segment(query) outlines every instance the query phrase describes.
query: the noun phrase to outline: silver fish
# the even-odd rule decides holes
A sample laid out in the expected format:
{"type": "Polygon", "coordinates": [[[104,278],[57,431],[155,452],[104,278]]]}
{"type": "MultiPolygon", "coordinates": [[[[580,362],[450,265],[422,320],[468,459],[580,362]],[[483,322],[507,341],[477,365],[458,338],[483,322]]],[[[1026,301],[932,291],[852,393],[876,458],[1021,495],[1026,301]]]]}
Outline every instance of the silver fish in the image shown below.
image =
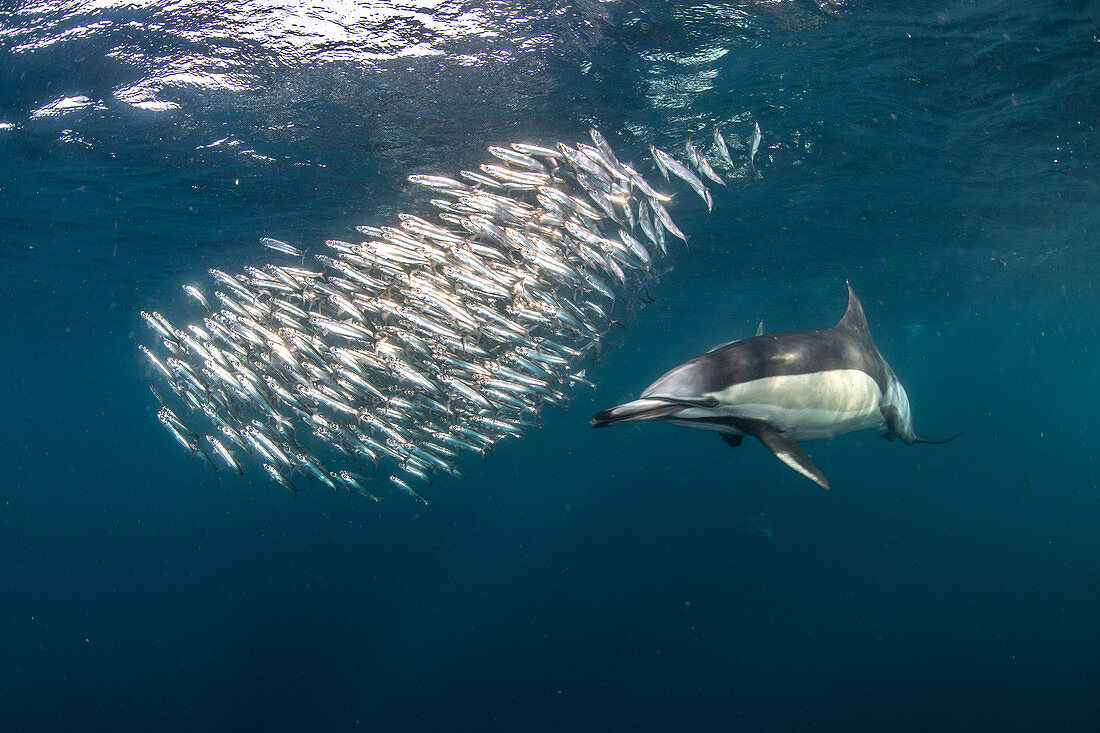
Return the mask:
{"type": "Polygon", "coordinates": [[[726,186],[725,181],[716,173],[703,155],[692,145],[690,135],[686,141],[685,146],[689,159],[696,169],[705,177],[721,185],[726,186]]]}
{"type": "Polygon", "coordinates": [[[685,181],[707,204],[709,213],[712,207],[712,202],[707,188],[698,177],[682,164],[663,151],[651,145],[650,148],[655,160],[661,168],[685,181]]]}
{"type": "Polygon", "coordinates": [[[271,250],[286,254],[295,257],[301,257],[305,254],[300,250],[285,242],[271,238],[265,237],[260,239],[260,243],[265,247],[271,250]]]}
{"type": "MultiPolygon", "coordinates": [[[[294,492],[293,474],[305,475],[312,483],[377,498],[371,479],[387,477],[402,494],[427,502],[409,483],[431,485],[440,473],[461,478],[460,460],[471,452],[481,454],[539,424],[544,406],[568,407],[570,389],[588,382],[586,375],[606,335],[621,316],[649,299],[643,290],[665,258],[664,230],[687,241],[664,205],[671,200],[616,156],[605,136],[592,129],[590,144],[544,146],[527,143],[489,148],[495,162],[461,174],[461,179],[416,174],[408,179],[431,190],[433,216],[400,213],[398,226],[359,226],[351,237],[329,239],[309,264],[245,267],[239,276],[212,268],[215,298],[209,300],[195,285],[184,288],[204,308],[197,323],[178,329],[156,311],[141,315],[164,342],[167,360],[141,346],[153,370],[170,388],[158,397],[161,423],[190,454],[209,462],[198,435],[167,407],[177,400],[206,423],[205,438],[218,462],[241,474],[249,463],[259,463],[274,481],[294,492]]],[[[677,162],[657,160],[710,200],[702,182],[677,162]]],[[[303,250],[266,237],[261,244],[275,252],[300,257],[303,250]]]]}
{"type": "Polygon", "coordinates": [[[264,463],[263,467],[269,476],[279,484],[293,493],[297,493],[298,490],[289,479],[288,479],[274,466],[269,463],[264,463]]]}
{"type": "Polygon", "coordinates": [[[717,125],[713,126],[713,135],[715,143],[723,160],[732,169],[736,168],[730,155],[726,142],[717,125]]]}
{"type": "Polygon", "coordinates": [[[762,141],[763,137],[758,122],[754,121],[752,134],[750,142],[750,166],[755,170],[754,160],[762,141]]]}

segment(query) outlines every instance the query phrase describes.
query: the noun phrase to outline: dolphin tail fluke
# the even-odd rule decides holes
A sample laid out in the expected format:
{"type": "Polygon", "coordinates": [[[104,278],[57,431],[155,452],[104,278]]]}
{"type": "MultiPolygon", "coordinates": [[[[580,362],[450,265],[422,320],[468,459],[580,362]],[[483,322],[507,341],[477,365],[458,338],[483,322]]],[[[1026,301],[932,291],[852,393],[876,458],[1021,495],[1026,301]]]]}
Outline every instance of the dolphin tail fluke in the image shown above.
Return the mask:
{"type": "Polygon", "coordinates": [[[946,438],[932,438],[920,435],[916,435],[912,443],[937,444],[942,444],[950,442],[954,440],[960,436],[963,433],[961,432],[946,438]]]}
{"type": "Polygon", "coordinates": [[[596,414],[590,422],[591,426],[597,428],[605,427],[622,423],[652,420],[668,416],[684,409],[684,405],[671,403],[667,401],[650,399],[639,399],[604,410],[596,414]]]}

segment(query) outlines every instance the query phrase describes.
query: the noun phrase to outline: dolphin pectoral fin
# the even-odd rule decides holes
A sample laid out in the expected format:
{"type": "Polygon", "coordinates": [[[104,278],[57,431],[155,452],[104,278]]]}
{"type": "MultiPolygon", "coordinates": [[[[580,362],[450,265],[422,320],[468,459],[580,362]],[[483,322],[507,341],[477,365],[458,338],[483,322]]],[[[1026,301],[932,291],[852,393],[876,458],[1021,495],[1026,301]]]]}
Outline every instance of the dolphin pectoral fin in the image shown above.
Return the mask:
{"type": "Polygon", "coordinates": [[[763,421],[751,420],[740,420],[737,427],[761,441],[778,458],[789,467],[827,491],[830,487],[828,481],[822,473],[812,462],[799,445],[773,426],[763,421]]]}
{"type": "Polygon", "coordinates": [[[962,433],[961,431],[947,438],[931,438],[917,434],[913,442],[917,443],[934,444],[942,444],[950,442],[959,437],[962,433]]]}
{"type": "Polygon", "coordinates": [[[806,453],[794,442],[778,431],[772,430],[761,433],[755,436],[777,456],[781,461],[794,470],[826,490],[830,488],[828,481],[822,473],[810,460],[806,453]]]}
{"type": "Polygon", "coordinates": [[[671,403],[666,401],[643,398],[619,405],[597,413],[590,422],[591,427],[600,428],[622,423],[651,420],[657,420],[684,410],[684,405],[671,403]]]}
{"type": "Polygon", "coordinates": [[[725,433],[719,433],[719,435],[724,442],[731,447],[735,448],[740,446],[744,436],[739,434],[725,433]]]}

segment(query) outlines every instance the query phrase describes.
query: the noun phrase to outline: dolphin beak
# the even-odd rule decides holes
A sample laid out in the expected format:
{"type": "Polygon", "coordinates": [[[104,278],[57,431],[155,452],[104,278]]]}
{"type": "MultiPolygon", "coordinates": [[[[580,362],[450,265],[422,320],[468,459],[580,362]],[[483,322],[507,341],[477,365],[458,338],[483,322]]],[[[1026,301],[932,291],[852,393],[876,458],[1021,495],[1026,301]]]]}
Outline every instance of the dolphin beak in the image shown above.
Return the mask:
{"type": "Polygon", "coordinates": [[[592,418],[590,425],[595,428],[605,427],[622,423],[661,419],[679,412],[686,407],[681,404],[673,404],[665,400],[649,399],[639,399],[601,411],[592,418]]]}

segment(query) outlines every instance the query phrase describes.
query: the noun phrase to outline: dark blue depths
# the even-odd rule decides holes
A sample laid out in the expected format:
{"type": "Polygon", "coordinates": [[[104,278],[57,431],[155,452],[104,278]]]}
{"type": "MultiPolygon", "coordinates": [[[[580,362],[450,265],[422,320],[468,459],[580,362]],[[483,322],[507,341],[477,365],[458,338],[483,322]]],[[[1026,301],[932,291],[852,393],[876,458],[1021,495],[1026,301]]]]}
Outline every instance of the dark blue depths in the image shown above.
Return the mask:
{"type": "Polygon", "coordinates": [[[671,730],[1094,729],[1100,718],[1097,455],[1091,433],[1097,406],[1097,134],[1100,105],[1100,22],[1090,3],[782,4],[724,7],[595,2],[563,6],[441,5],[434,18],[448,28],[489,22],[496,34],[435,31],[425,10],[387,35],[362,17],[342,27],[284,22],[274,3],[221,27],[201,22],[210,8],[4,11],[0,76],[0,271],[3,281],[0,339],[0,711],[9,729],[671,730]],[[730,137],[744,135],[757,118],[765,132],[759,172],[719,191],[711,217],[686,191],[674,203],[692,246],[650,290],[657,300],[632,316],[567,412],[546,410],[543,428],[462,466],[467,480],[437,480],[427,509],[393,495],[375,505],[309,485],[295,498],[253,469],[240,478],[190,460],[158,426],[135,344],[149,338],[137,309],[193,315],[178,284],[265,260],[257,238],[269,235],[307,246],[427,205],[404,179],[411,172],[453,173],[482,161],[486,144],[579,139],[595,123],[639,166],[649,141],[670,150],[719,121],[730,137]],[[964,435],[951,445],[906,447],[863,432],[805,446],[834,487],[823,493],[750,440],[734,451],[714,436],[659,424],[592,431],[586,421],[690,356],[753,331],[829,327],[843,311],[845,278],[860,292],[877,343],[909,391],[919,432],[964,435]],[[401,55],[418,44],[438,54],[401,55]],[[181,83],[181,68],[204,78],[181,83]]]}

